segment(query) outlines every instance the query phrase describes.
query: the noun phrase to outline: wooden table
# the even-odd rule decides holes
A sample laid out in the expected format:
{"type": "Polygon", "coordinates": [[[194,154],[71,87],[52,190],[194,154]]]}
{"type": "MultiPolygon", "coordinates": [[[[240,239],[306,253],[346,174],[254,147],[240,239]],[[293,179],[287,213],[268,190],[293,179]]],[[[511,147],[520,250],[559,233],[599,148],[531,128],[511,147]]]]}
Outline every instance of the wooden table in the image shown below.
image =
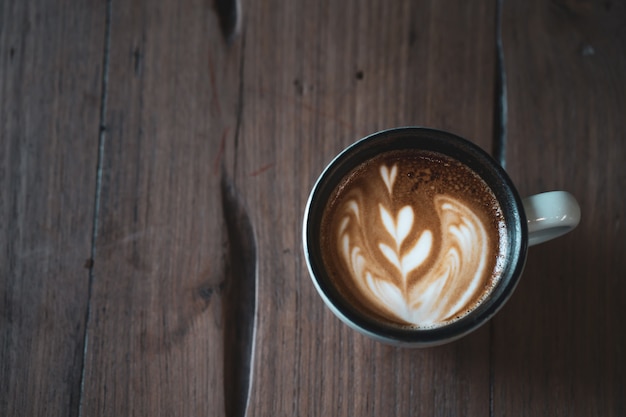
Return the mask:
{"type": "Polygon", "coordinates": [[[188,0],[2,0],[0,8],[0,416],[239,416],[247,408],[247,416],[382,416],[399,415],[494,416],[626,416],[626,78],[626,8],[624,2],[563,0],[419,1],[243,0],[243,28],[231,42],[225,42],[212,1],[188,0]],[[337,151],[370,132],[401,125],[423,125],[449,130],[473,140],[502,160],[522,195],[558,188],[572,191],[582,206],[582,224],[566,237],[531,249],[524,276],[511,300],[492,322],[462,340],[437,348],[410,350],[382,345],[356,334],[336,319],[317,296],[302,259],[301,224],[306,197],[318,174],[337,151]],[[249,339],[228,330],[254,325],[249,339]],[[256,308],[244,306],[255,290],[259,293],[256,308]]]}

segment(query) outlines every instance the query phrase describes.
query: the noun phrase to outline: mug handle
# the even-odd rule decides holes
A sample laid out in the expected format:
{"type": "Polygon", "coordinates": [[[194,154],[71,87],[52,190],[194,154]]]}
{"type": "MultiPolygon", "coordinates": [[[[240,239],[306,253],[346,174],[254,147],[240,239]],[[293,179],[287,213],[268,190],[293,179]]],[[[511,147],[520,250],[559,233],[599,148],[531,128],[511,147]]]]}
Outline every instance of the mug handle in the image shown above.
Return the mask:
{"type": "Polygon", "coordinates": [[[567,192],[563,191],[551,191],[530,196],[523,199],[523,204],[528,224],[529,239],[528,242],[529,246],[537,245],[565,234],[574,229],[578,224],[580,220],[580,207],[574,196],[567,192]]]}

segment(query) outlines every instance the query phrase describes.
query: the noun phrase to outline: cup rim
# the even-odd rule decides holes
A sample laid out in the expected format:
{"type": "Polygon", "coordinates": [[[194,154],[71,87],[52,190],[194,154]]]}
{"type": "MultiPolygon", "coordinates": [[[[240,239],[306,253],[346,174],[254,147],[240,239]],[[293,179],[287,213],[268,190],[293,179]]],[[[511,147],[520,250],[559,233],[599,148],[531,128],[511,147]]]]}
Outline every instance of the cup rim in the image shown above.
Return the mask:
{"type": "Polygon", "coordinates": [[[303,248],[308,271],[315,288],[326,304],[342,321],[364,334],[384,342],[398,345],[429,346],[450,342],[476,329],[488,321],[508,300],[518,283],[525,264],[528,245],[528,233],[522,201],[512,181],[502,167],[485,151],[477,145],[455,134],[442,130],[419,126],[408,126],[382,130],[361,138],[345,148],[327,164],[311,189],[305,208],[303,223],[303,248]],[[324,196],[332,191],[340,180],[355,166],[373,156],[380,147],[385,147],[383,151],[399,149],[421,149],[442,153],[462,162],[484,179],[495,195],[503,211],[508,231],[508,250],[507,263],[499,280],[487,298],[475,309],[458,319],[438,327],[420,328],[395,326],[370,318],[344,299],[334,286],[323,265],[319,245],[315,245],[316,237],[315,232],[320,224],[323,211],[324,196]]]}

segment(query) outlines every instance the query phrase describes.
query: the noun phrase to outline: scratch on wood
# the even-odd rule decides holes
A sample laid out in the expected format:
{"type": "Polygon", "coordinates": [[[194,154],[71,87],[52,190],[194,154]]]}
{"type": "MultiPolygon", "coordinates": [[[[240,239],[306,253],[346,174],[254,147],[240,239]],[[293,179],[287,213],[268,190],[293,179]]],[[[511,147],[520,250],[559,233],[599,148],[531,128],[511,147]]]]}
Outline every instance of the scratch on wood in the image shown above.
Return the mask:
{"type": "Polygon", "coordinates": [[[222,299],[224,339],[224,390],[225,412],[227,417],[244,417],[247,410],[252,382],[257,299],[257,266],[256,241],[253,228],[247,213],[230,179],[222,170],[221,187],[222,206],[228,240],[227,251],[226,280],[222,299]]]}
{"type": "Polygon", "coordinates": [[[267,171],[276,165],[274,164],[276,163],[270,163],[263,166],[249,174],[251,177],[255,177],[267,171]]]}

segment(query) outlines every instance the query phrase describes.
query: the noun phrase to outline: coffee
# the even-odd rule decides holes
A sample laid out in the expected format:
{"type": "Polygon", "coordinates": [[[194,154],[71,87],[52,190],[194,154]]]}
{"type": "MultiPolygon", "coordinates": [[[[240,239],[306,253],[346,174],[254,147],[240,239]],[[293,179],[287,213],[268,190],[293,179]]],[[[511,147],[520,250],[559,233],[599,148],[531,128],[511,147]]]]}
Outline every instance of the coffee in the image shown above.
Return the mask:
{"type": "Polygon", "coordinates": [[[385,151],[353,168],[335,188],[326,204],[321,222],[320,239],[321,254],[326,271],[337,290],[355,309],[374,320],[400,327],[419,328],[433,328],[445,325],[462,317],[480,305],[497,283],[505,262],[507,233],[502,209],[492,191],[479,175],[461,162],[440,153],[416,149],[385,151]]]}

